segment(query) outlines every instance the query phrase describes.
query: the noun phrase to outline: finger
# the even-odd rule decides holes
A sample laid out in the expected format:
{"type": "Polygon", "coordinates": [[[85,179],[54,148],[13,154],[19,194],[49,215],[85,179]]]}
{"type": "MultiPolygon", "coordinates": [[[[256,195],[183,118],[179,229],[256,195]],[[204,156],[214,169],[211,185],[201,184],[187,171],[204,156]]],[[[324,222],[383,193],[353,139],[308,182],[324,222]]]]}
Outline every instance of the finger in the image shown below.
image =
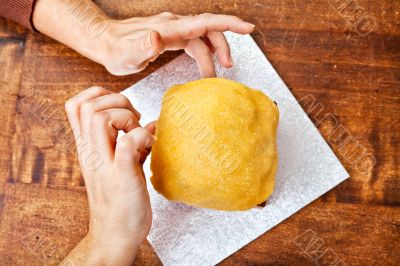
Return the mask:
{"type": "Polygon", "coordinates": [[[205,35],[210,32],[216,31],[219,32],[230,31],[241,34],[247,34],[251,33],[254,29],[254,25],[244,21],[239,18],[235,16],[216,14],[204,13],[196,16],[192,16],[184,17],[178,20],[172,20],[168,22],[168,27],[170,35],[176,35],[183,39],[190,39],[199,37],[205,35]]]}
{"type": "Polygon", "coordinates": [[[207,46],[203,41],[198,38],[194,38],[196,39],[191,39],[188,43],[187,47],[185,48],[185,52],[196,61],[197,65],[198,65],[199,71],[202,77],[205,78],[215,77],[216,76],[215,72],[214,63],[212,58],[212,54],[207,46]]]}
{"type": "Polygon", "coordinates": [[[127,133],[137,127],[141,127],[138,120],[136,115],[128,109],[120,108],[113,108],[95,113],[100,116],[100,122],[97,126],[94,122],[93,128],[95,129],[96,126],[102,127],[106,127],[117,131],[121,130],[127,133]]]}
{"type": "Polygon", "coordinates": [[[155,134],[156,126],[156,121],[153,121],[149,123],[145,126],[143,127],[147,130],[153,135],[155,134]]]}
{"type": "Polygon", "coordinates": [[[223,33],[219,32],[211,32],[207,34],[207,36],[212,45],[215,49],[218,59],[221,64],[226,67],[231,67],[232,65],[232,60],[231,58],[229,45],[223,33]]]}
{"type": "Polygon", "coordinates": [[[153,144],[155,140],[154,136],[147,130],[141,127],[137,127],[118,139],[116,146],[115,158],[115,162],[118,168],[124,170],[133,174],[137,174],[138,169],[133,166],[139,166],[141,157],[141,152],[142,150],[150,148],[153,144]]]}
{"type": "Polygon", "coordinates": [[[100,154],[105,154],[107,159],[113,159],[114,157],[115,145],[119,129],[125,132],[129,132],[135,128],[140,127],[139,123],[135,114],[128,109],[120,108],[112,108],[103,111],[97,112],[90,116],[90,123],[88,127],[88,133],[91,144],[92,149],[98,150],[100,154]]]}
{"type": "Polygon", "coordinates": [[[215,54],[215,48],[212,44],[207,36],[203,36],[199,38],[208,46],[208,49],[209,47],[211,53],[214,54],[215,54]]]}
{"type": "Polygon", "coordinates": [[[135,116],[138,121],[141,115],[132,105],[128,99],[124,95],[116,93],[112,93],[112,94],[101,96],[97,98],[87,101],[81,105],[80,111],[81,123],[81,128],[83,139],[91,135],[90,131],[93,126],[91,122],[95,113],[105,110],[115,108],[124,108],[132,112],[135,116]]]}
{"type": "MultiPolygon", "coordinates": [[[[119,76],[132,74],[137,73],[143,70],[148,66],[150,62],[154,61],[158,56],[164,52],[165,47],[160,35],[157,31],[151,30],[153,31],[144,31],[145,33],[139,37],[132,37],[126,45],[129,46],[124,48],[126,51],[130,51],[124,59],[123,57],[121,65],[124,67],[118,67],[115,69],[107,69],[112,73],[119,76]]],[[[137,32],[134,33],[137,35],[137,32]]]]}
{"type": "Polygon", "coordinates": [[[129,43],[130,47],[127,51],[131,51],[129,58],[127,58],[127,68],[133,71],[137,70],[142,68],[144,64],[148,63],[149,59],[159,55],[163,52],[164,48],[163,42],[159,32],[153,30],[138,38],[134,39],[129,43]]]}
{"type": "Polygon", "coordinates": [[[80,134],[81,129],[80,122],[80,111],[81,105],[85,102],[98,97],[105,95],[110,94],[110,92],[98,86],[94,86],[81,92],[70,99],[65,103],[65,107],[67,115],[73,131],[76,140],[80,137],[81,133],[80,134]]]}
{"type": "Polygon", "coordinates": [[[95,98],[91,100],[87,101],[83,104],[81,109],[82,113],[81,115],[89,114],[112,108],[125,108],[133,112],[139,121],[141,117],[141,114],[133,107],[131,103],[127,97],[121,94],[117,93],[112,93],[107,95],[106,95],[95,98]]]}
{"type": "MultiPolygon", "coordinates": [[[[156,121],[154,121],[149,123],[143,127],[153,135],[155,134],[156,126],[156,121]]],[[[146,161],[145,160],[150,153],[151,152],[151,148],[152,147],[141,150],[141,156],[140,161],[142,164],[146,161]]],[[[157,139],[155,136],[155,140],[157,139]]]]}

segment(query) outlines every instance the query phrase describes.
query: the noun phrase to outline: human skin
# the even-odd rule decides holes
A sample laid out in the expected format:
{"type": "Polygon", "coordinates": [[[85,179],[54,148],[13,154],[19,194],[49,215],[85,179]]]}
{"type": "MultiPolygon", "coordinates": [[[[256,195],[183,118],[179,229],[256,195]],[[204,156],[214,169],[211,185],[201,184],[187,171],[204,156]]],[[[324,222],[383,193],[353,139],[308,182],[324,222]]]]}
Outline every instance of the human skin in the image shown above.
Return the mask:
{"type": "MultiPolygon", "coordinates": [[[[90,220],[88,233],[63,261],[63,265],[131,265],[136,255],[138,248],[149,232],[151,225],[151,208],[142,168],[142,164],[146,157],[153,142],[154,124],[142,128],[138,122],[140,116],[123,95],[111,93],[102,88],[94,87],[80,93],[66,103],[67,114],[76,139],[78,154],[88,196],[90,220]],[[128,133],[116,141],[118,129],[128,133]]],[[[167,12],[147,17],[138,17],[121,20],[112,19],[90,0],[37,0],[34,9],[32,21],[38,31],[70,47],[86,57],[102,65],[113,75],[126,75],[136,73],[144,69],[161,54],[169,50],[183,50],[196,61],[202,77],[215,77],[213,58],[214,52],[222,66],[229,67],[233,64],[228,44],[223,34],[225,30],[247,35],[254,30],[254,26],[234,16],[214,14],[202,14],[194,16],[182,16],[167,12]]]]}
{"type": "Polygon", "coordinates": [[[222,32],[230,31],[242,34],[251,33],[254,29],[254,25],[244,21],[234,16],[206,13],[194,16],[183,16],[165,12],[157,15],[146,17],[137,17],[120,20],[110,18],[97,6],[90,0],[36,0],[33,16],[33,24],[37,30],[65,44],[90,59],[105,66],[108,71],[115,75],[126,75],[138,72],[146,68],[148,64],[156,59],[159,55],[168,50],[177,50],[184,49],[187,54],[195,59],[202,77],[215,77],[213,58],[213,52],[215,52],[220,63],[225,67],[231,67],[233,63],[230,54],[229,46],[222,32]]]}
{"type": "Polygon", "coordinates": [[[140,115],[133,107],[126,97],[117,93],[112,93],[100,87],[92,87],[80,93],[69,100],[65,106],[68,118],[76,140],[78,156],[87,192],[90,216],[89,229],[87,234],[63,261],[60,265],[132,265],[139,247],[149,232],[152,221],[152,213],[143,170],[143,164],[155,139],[153,135],[155,130],[154,122],[142,127],[139,122],[140,115]],[[123,130],[126,134],[117,140],[118,130],[123,130]]]}

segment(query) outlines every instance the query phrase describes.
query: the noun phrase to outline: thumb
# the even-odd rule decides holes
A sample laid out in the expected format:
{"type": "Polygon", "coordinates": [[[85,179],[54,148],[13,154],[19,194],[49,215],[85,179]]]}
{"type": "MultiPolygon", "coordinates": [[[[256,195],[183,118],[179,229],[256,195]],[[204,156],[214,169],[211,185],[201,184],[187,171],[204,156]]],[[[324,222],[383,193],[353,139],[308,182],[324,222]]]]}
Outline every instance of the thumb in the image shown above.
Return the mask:
{"type": "Polygon", "coordinates": [[[137,70],[147,66],[147,65],[150,60],[152,61],[164,51],[164,45],[160,33],[154,30],[152,30],[137,39],[131,40],[131,46],[132,56],[130,59],[130,68],[137,69],[137,70]]]}
{"type": "Polygon", "coordinates": [[[153,135],[155,134],[156,128],[156,122],[158,121],[153,121],[149,123],[145,126],[143,127],[147,130],[153,135]]]}
{"type": "Polygon", "coordinates": [[[116,167],[124,173],[130,175],[136,175],[138,174],[137,170],[141,168],[140,160],[141,156],[143,150],[148,149],[154,144],[155,138],[149,131],[141,127],[137,127],[126,134],[117,140],[116,148],[115,153],[115,161],[116,167]]]}
{"type": "MultiPolygon", "coordinates": [[[[143,128],[145,129],[151,133],[153,135],[155,135],[156,125],[156,121],[153,121],[149,123],[143,128]]],[[[147,148],[143,150],[141,150],[141,154],[140,163],[143,165],[147,157],[150,153],[151,152],[151,148],[147,148]]],[[[155,140],[158,138],[154,137],[155,140]]]]}

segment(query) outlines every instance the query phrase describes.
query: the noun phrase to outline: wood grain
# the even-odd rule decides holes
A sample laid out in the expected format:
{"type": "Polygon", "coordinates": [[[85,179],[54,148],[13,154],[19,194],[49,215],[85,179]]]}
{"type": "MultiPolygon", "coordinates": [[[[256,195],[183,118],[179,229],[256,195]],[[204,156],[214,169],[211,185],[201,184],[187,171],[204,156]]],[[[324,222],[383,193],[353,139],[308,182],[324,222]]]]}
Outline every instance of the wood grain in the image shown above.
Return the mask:
{"type": "MultiPolygon", "coordinates": [[[[399,265],[400,257],[396,253],[400,248],[400,217],[398,208],[390,207],[334,203],[327,203],[316,201],[267,233],[254,241],[232,256],[221,263],[221,265],[248,265],[252,264],[273,265],[281,264],[299,265],[319,263],[324,266],[341,262],[341,265],[375,265],[383,261],[387,265],[399,265]]],[[[88,220],[86,196],[83,189],[79,191],[72,191],[39,187],[39,185],[18,184],[7,184],[5,201],[6,207],[4,211],[0,234],[2,245],[0,249],[0,256],[3,260],[4,265],[20,265],[27,261],[32,265],[55,265],[74,247],[76,240],[82,238],[86,234],[88,220]],[[57,202],[56,209],[53,202],[57,202]],[[16,224],[15,219],[21,222],[16,224]]],[[[146,242],[142,247],[136,265],[160,265],[158,258],[146,242]]]]}
{"type": "MultiPolygon", "coordinates": [[[[6,185],[5,208],[0,231],[0,258],[2,258],[0,265],[21,265],[27,262],[31,265],[57,265],[68,253],[76,244],[77,239],[81,239],[86,234],[89,216],[86,196],[84,188],[73,191],[47,188],[43,188],[40,184],[11,184],[6,185]],[[58,203],[54,207],[54,202],[58,203]],[[20,222],[15,223],[16,219],[20,222]]],[[[145,241],[139,250],[135,265],[152,264],[159,262],[158,258],[147,241],[145,241]]]]}
{"type": "MultiPolygon", "coordinates": [[[[11,149],[11,137],[14,131],[14,119],[16,111],[16,104],[18,96],[18,91],[21,73],[22,69],[22,65],[24,46],[25,43],[23,38],[16,38],[15,37],[4,39],[0,38],[0,65],[2,66],[0,69],[0,88],[1,86],[0,102],[2,118],[0,121],[0,127],[2,131],[0,135],[0,155],[0,216],[1,214],[3,205],[4,189],[4,185],[9,175],[11,158],[12,158],[11,149]]],[[[0,20],[1,22],[5,20],[0,20]]]]}
{"type": "MultiPolygon", "coordinates": [[[[357,33],[356,18],[350,8],[344,9],[338,7],[346,1],[319,0],[310,2],[305,0],[259,1],[248,0],[206,1],[146,1],[98,0],[98,4],[110,15],[117,18],[148,15],[168,11],[186,15],[207,12],[237,15],[257,25],[252,35],[350,174],[351,178],[224,261],[221,265],[281,265],[330,264],[336,259],[336,265],[399,265],[400,251],[400,173],[400,2],[395,0],[360,0],[356,2],[375,23],[373,31],[364,36],[357,33]],[[323,243],[320,250],[312,249],[312,243],[321,243],[321,239],[323,243]]],[[[0,264],[55,264],[83,237],[87,224],[87,213],[84,186],[64,110],[64,102],[70,97],[88,87],[98,85],[118,92],[134,83],[177,56],[180,52],[166,53],[145,71],[131,76],[117,77],[108,74],[103,67],[84,58],[70,49],[40,34],[32,34],[14,23],[0,18],[0,100],[2,132],[0,136],[0,212],[4,207],[0,229],[0,264]],[[32,253],[20,241],[24,239],[35,242],[36,232],[43,233],[38,237],[51,240],[60,252],[48,256],[49,250],[40,247],[32,253]]],[[[136,262],[142,265],[161,264],[151,247],[145,243],[136,262]]]]}
{"type": "Polygon", "coordinates": [[[350,204],[317,202],[316,201],[308,206],[248,245],[221,263],[221,265],[251,265],[255,264],[268,265],[399,265],[400,261],[398,254],[400,247],[400,216],[397,208],[350,204]]]}

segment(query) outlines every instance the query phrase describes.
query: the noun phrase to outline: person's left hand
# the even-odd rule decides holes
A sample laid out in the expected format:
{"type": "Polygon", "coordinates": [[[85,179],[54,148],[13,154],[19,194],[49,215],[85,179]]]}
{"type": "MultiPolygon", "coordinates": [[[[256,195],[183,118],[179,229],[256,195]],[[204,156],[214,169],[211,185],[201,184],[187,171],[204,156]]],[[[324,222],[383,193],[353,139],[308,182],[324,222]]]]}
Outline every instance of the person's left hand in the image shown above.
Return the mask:
{"type": "Polygon", "coordinates": [[[184,49],[187,54],[196,60],[200,73],[202,77],[215,77],[215,71],[213,57],[213,53],[215,52],[220,63],[225,67],[231,67],[233,63],[230,53],[229,45],[223,33],[225,31],[230,31],[241,34],[246,34],[251,33],[254,29],[254,25],[244,21],[237,17],[228,15],[214,14],[205,13],[194,16],[180,16],[169,12],[165,12],[157,15],[146,17],[138,17],[122,20],[108,20],[106,26],[105,31],[100,34],[98,45],[100,46],[99,51],[93,54],[94,60],[104,65],[109,72],[115,75],[125,75],[138,72],[146,68],[149,63],[153,61],[166,50],[177,50],[184,49]]]}
{"type": "Polygon", "coordinates": [[[110,18],[91,0],[78,0],[74,1],[56,0],[36,0],[32,18],[32,22],[37,30],[61,42],[94,61],[101,64],[111,73],[115,75],[126,75],[138,72],[146,68],[148,64],[156,59],[159,55],[168,50],[179,50],[184,49],[187,54],[196,60],[202,78],[212,77],[216,76],[213,59],[214,51],[223,67],[231,67],[233,63],[228,43],[223,32],[230,31],[240,34],[250,34],[256,26],[235,16],[219,14],[204,13],[192,16],[184,16],[166,12],[146,17],[136,17],[119,20],[110,18]]]}

